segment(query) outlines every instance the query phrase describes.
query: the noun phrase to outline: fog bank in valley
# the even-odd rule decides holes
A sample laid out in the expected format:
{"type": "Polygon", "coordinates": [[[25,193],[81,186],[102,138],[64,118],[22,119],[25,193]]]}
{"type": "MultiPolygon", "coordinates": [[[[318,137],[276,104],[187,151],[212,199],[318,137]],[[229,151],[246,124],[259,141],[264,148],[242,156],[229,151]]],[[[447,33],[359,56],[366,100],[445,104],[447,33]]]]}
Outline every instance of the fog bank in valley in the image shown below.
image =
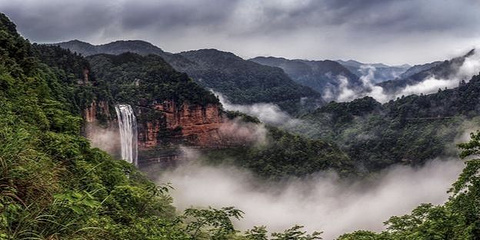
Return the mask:
{"type": "Polygon", "coordinates": [[[283,183],[265,183],[255,179],[249,172],[232,167],[222,166],[203,166],[193,160],[198,157],[193,151],[187,151],[186,156],[191,160],[173,170],[169,170],[158,175],[157,183],[171,183],[174,188],[171,192],[174,200],[174,205],[181,211],[189,207],[215,207],[234,206],[245,212],[243,219],[235,224],[243,230],[264,224],[270,232],[281,231],[296,224],[304,225],[306,230],[310,231],[319,230],[324,231],[323,239],[333,239],[343,233],[361,229],[380,231],[384,228],[382,223],[393,215],[400,215],[408,213],[419,204],[428,202],[435,204],[444,203],[448,197],[447,191],[458,176],[464,164],[459,160],[434,160],[428,163],[424,167],[415,169],[407,166],[396,166],[383,171],[371,179],[353,182],[339,179],[334,172],[321,172],[306,179],[292,179],[283,183]]]}
{"type": "Polygon", "coordinates": [[[249,105],[233,104],[222,94],[218,92],[211,90],[213,94],[217,96],[224,108],[229,111],[236,111],[244,113],[256,117],[261,121],[266,124],[279,125],[286,127],[294,126],[302,122],[298,119],[292,118],[289,114],[281,110],[279,106],[275,104],[271,103],[257,103],[249,105]]]}

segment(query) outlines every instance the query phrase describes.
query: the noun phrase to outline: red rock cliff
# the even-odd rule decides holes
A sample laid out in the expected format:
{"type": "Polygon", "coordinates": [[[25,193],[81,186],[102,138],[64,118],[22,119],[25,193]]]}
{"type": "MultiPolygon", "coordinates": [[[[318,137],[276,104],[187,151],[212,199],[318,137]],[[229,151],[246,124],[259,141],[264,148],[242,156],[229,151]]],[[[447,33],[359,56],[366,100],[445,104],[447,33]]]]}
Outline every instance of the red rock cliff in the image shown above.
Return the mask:
{"type": "MultiPolygon", "coordinates": [[[[153,104],[154,119],[139,122],[139,142],[140,148],[146,149],[150,148],[173,141],[177,141],[191,145],[203,147],[211,147],[221,144],[221,135],[219,132],[220,127],[225,123],[225,119],[220,110],[220,105],[206,105],[208,106],[193,105],[186,102],[179,106],[174,101],[164,101],[166,102],[153,104]]],[[[140,116],[145,111],[140,108],[140,116]]],[[[150,114],[152,110],[149,108],[150,114]]]]}
{"type": "Polygon", "coordinates": [[[99,101],[98,103],[94,100],[85,110],[84,108],[83,116],[86,122],[89,123],[93,123],[97,121],[97,113],[103,114],[107,117],[110,118],[109,106],[107,102],[103,101],[99,101]]]}
{"type": "MultiPolygon", "coordinates": [[[[210,104],[205,106],[190,104],[186,102],[180,105],[172,101],[165,101],[162,103],[156,103],[151,105],[135,106],[138,125],[138,141],[140,150],[150,150],[159,147],[180,144],[185,144],[191,146],[206,148],[220,148],[255,141],[252,137],[252,129],[239,128],[238,123],[227,119],[224,115],[221,109],[221,105],[210,104]]],[[[118,132],[117,122],[111,120],[115,118],[110,116],[108,103],[99,101],[98,103],[94,101],[91,105],[84,110],[84,118],[87,123],[85,127],[85,135],[93,141],[95,134],[99,132],[98,123],[98,117],[103,116],[107,118],[107,124],[102,125],[107,127],[109,131],[118,132]]]]}

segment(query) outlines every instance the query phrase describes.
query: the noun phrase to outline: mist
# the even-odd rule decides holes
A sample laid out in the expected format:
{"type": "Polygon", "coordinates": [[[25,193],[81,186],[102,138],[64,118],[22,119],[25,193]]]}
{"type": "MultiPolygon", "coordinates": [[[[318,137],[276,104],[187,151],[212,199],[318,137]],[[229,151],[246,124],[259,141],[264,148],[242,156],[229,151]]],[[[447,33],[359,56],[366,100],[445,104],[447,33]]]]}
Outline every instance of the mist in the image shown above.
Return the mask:
{"type": "MultiPolygon", "coordinates": [[[[387,94],[382,87],[376,85],[374,78],[374,74],[377,69],[373,66],[363,66],[361,70],[363,74],[360,78],[362,85],[361,89],[356,89],[348,84],[345,77],[341,75],[337,77],[339,84],[337,96],[334,96],[334,100],[338,102],[344,102],[367,96],[373,97],[378,101],[382,103],[404,96],[415,94],[429,94],[437,92],[440,89],[451,89],[459,86],[460,81],[468,82],[473,76],[480,73],[480,55],[477,50],[470,56],[466,57],[464,62],[460,66],[456,66],[455,69],[452,69],[452,74],[446,78],[436,78],[434,75],[426,78],[420,82],[412,85],[408,85],[402,89],[392,94],[387,94]]],[[[324,95],[332,97],[330,93],[325,93],[324,95]]]]}
{"type": "Polygon", "coordinates": [[[85,135],[90,141],[91,146],[102,150],[114,156],[119,156],[121,147],[120,142],[120,134],[118,128],[114,127],[110,127],[106,128],[98,125],[95,123],[86,123],[84,131],[85,131],[85,135]]]}
{"type": "Polygon", "coordinates": [[[242,231],[256,226],[265,225],[270,232],[282,231],[296,224],[304,225],[306,230],[310,231],[319,230],[324,231],[323,239],[333,239],[344,233],[361,229],[380,231],[384,229],[383,222],[387,220],[390,216],[406,214],[421,203],[443,204],[448,198],[447,191],[463,168],[463,163],[458,160],[434,160],[417,169],[405,166],[396,166],[383,171],[371,179],[352,182],[348,180],[340,179],[334,172],[320,172],[305,179],[291,179],[283,183],[266,183],[254,178],[250,172],[230,166],[204,166],[194,160],[199,156],[189,149],[187,155],[190,159],[190,163],[182,165],[175,169],[166,171],[158,176],[157,183],[171,183],[174,188],[170,193],[173,197],[175,206],[181,211],[189,207],[217,207],[234,206],[245,212],[243,219],[234,223],[242,231]]]}
{"type": "Polygon", "coordinates": [[[287,127],[294,126],[302,122],[298,119],[292,118],[289,114],[281,110],[279,106],[275,104],[269,103],[256,103],[251,105],[247,105],[233,104],[222,94],[218,92],[211,90],[213,94],[217,96],[223,106],[225,110],[234,111],[238,111],[249,115],[254,116],[264,123],[268,124],[277,125],[281,125],[287,127]]]}

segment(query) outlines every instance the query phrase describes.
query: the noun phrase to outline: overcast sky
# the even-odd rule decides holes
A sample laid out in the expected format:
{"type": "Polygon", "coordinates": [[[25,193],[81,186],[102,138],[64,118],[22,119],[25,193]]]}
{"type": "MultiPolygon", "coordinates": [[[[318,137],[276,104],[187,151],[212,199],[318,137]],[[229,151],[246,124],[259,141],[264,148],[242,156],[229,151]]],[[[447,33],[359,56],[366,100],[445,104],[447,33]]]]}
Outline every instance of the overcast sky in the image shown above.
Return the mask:
{"type": "Polygon", "coordinates": [[[316,60],[327,59],[354,59],[365,62],[383,62],[389,64],[413,64],[446,59],[465,52],[476,45],[480,45],[480,0],[263,0],[74,0],[0,0],[0,11],[5,13],[16,23],[21,34],[33,42],[56,42],[77,39],[96,44],[100,44],[122,39],[139,39],[149,41],[168,52],[175,52],[203,48],[214,48],[233,52],[242,57],[247,58],[258,56],[278,56],[316,60]]]}

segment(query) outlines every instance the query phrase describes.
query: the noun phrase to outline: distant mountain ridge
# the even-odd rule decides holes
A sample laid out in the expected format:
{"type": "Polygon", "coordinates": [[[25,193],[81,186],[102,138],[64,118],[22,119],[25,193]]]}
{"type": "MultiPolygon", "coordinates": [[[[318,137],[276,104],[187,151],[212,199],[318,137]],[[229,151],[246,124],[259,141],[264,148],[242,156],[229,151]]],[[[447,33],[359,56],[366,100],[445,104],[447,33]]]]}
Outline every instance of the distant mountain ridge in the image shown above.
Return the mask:
{"type": "Polygon", "coordinates": [[[337,90],[342,83],[340,77],[343,77],[348,85],[355,88],[361,86],[361,83],[358,76],[357,76],[340,64],[334,61],[327,60],[321,61],[297,60],[291,60],[283,58],[271,57],[258,57],[250,59],[250,61],[269,66],[276,67],[283,69],[292,79],[298,83],[311,88],[324,95],[326,91],[332,91],[334,96],[337,90]]]}
{"type": "Polygon", "coordinates": [[[383,168],[392,164],[399,163],[417,165],[423,164],[427,161],[439,157],[452,157],[459,156],[454,143],[464,132],[472,132],[472,124],[478,125],[480,110],[480,75],[476,75],[467,83],[453,89],[441,90],[433,94],[413,95],[405,96],[382,104],[370,97],[359,98],[353,101],[340,103],[332,102],[300,118],[308,124],[297,128],[298,132],[314,138],[331,140],[343,148],[356,163],[361,164],[369,171],[383,168]]]}
{"type": "Polygon", "coordinates": [[[310,88],[301,85],[295,82],[281,69],[274,67],[266,66],[250,61],[245,60],[237,56],[232,53],[220,51],[215,49],[203,49],[191,51],[183,52],[175,55],[183,57],[183,60],[177,57],[176,61],[171,61],[172,66],[178,70],[187,73],[201,84],[225,94],[233,102],[249,104],[257,102],[272,102],[279,105],[283,109],[295,114],[297,109],[302,107],[300,103],[300,98],[308,98],[305,104],[310,105],[306,107],[311,109],[320,104],[321,99],[321,95],[310,88]],[[185,60],[189,61],[194,64],[186,64],[185,60]]]}
{"type": "Polygon", "coordinates": [[[249,104],[265,102],[277,104],[284,110],[295,115],[305,113],[332,100],[339,101],[348,101],[360,96],[365,96],[376,85],[381,87],[383,94],[390,95],[402,94],[402,90],[409,86],[413,86],[430,77],[444,79],[452,76],[464,62],[465,58],[474,54],[473,50],[464,56],[441,62],[434,62],[411,67],[407,65],[395,66],[389,66],[381,63],[367,64],[353,60],[343,61],[325,61],[294,60],[272,57],[257,57],[246,61],[232,53],[224,52],[214,49],[205,49],[183,52],[175,54],[166,52],[150,43],[138,40],[118,41],[101,45],[94,45],[76,40],[55,44],[84,55],[92,55],[101,53],[118,54],[125,52],[134,52],[142,55],[155,54],[160,56],[168,62],[175,70],[186,73],[198,83],[203,86],[224,94],[234,104],[249,104]]]}
{"type": "Polygon", "coordinates": [[[400,79],[403,79],[408,78],[418,73],[435,67],[442,63],[442,61],[437,61],[433,62],[424,64],[415,65],[411,67],[406,71],[400,75],[400,79]]]}
{"type": "Polygon", "coordinates": [[[123,40],[115,41],[110,43],[98,45],[93,45],[89,43],[78,40],[70,40],[72,41],[50,44],[53,45],[57,45],[65,49],[69,49],[73,52],[79,53],[85,56],[89,56],[102,53],[109,54],[118,55],[127,52],[131,52],[136,53],[142,55],[154,54],[159,55],[163,57],[170,54],[165,52],[160,48],[148,42],[140,40],[123,40]]]}
{"type": "Polygon", "coordinates": [[[353,60],[344,61],[340,60],[335,61],[341,64],[351,71],[351,72],[359,77],[365,76],[365,69],[374,68],[373,81],[374,83],[378,83],[399,78],[401,78],[401,74],[405,73],[411,66],[407,64],[396,66],[391,66],[381,63],[373,63],[371,64],[367,63],[363,63],[353,60]]]}
{"type": "Polygon", "coordinates": [[[464,62],[466,58],[471,56],[476,53],[474,48],[465,55],[441,62],[435,62],[418,66],[416,68],[418,69],[412,69],[412,72],[419,71],[413,74],[408,75],[400,80],[392,80],[383,82],[378,84],[380,86],[386,91],[390,93],[393,93],[409,85],[413,85],[417,84],[430,77],[438,79],[447,79],[451,77],[457,72],[459,68],[464,62]]]}
{"type": "Polygon", "coordinates": [[[184,52],[175,54],[166,52],[150,43],[138,40],[118,41],[101,45],[94,45],[76,40],[67,42],[52,44],[88,56],[103,53],[117,55],[126,52],[131,52],[143,55],[153,54],[158,55],[165,59],[175,70],[186,73],[202,86],[212,89],[217,92],[225,94],[232,103],[241,104],[250,104],[262,102],[267,102],[276,104],[291,114],[298,114],[323,104],[320,94],[309,88],[296,83],[291,79],[280,69],[266,66],[242,59],[234,54],[213,49],[206,49],[184,52]]]}

